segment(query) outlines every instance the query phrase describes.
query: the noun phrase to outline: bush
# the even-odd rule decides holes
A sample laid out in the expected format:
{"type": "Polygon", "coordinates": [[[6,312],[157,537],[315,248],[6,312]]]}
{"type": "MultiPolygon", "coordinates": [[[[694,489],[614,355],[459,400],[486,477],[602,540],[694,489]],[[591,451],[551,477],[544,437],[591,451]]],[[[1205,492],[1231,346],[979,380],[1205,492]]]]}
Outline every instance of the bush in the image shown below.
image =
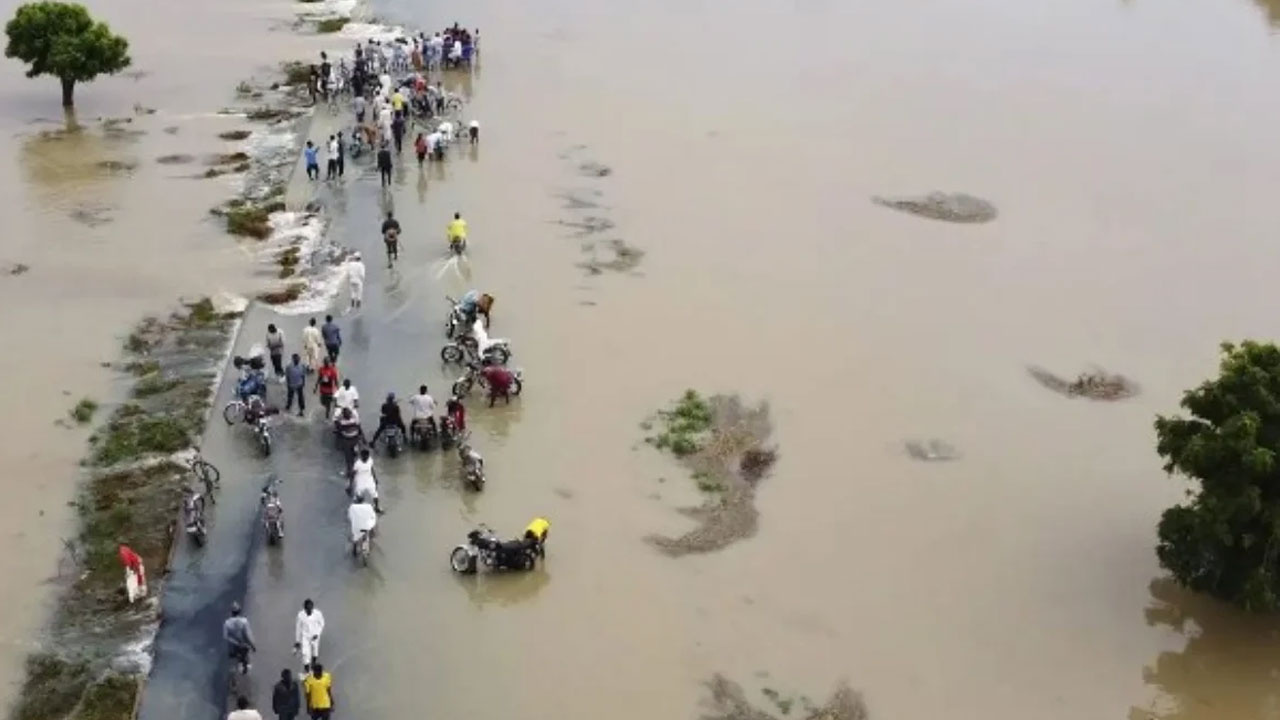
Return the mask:
{"type": "Polygon", "coordinates": [[[90,422],[99,406],[95,400],[86,397],[81,399],[70,412],[71,417],[79,424],[83,425],[90,422]]]}
{"type": "Polygon", "coordinates": [[[319,33],[332,33],[340,31],[350,20],[347,18],[328,18],[317,21],[316,28],[319,33]]]}

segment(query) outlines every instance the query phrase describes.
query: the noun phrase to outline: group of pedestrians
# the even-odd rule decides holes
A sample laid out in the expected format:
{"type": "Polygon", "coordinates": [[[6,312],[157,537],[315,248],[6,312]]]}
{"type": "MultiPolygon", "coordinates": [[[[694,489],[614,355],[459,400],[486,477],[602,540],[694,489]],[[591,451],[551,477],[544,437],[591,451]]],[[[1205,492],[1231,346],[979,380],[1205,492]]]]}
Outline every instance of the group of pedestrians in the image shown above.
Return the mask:
{"type": "MultiPolygon", "coordinates": [[[[289,668],[282,669],[279,681],[274,685],[272,695],[272,711],[278,720],[295,720],[304,708],[312,720],[329,720],[336,704],[332,676],[319,660],[320,641],[325,627],[324,616],[309,597],[304,602],[295,619],[295,639],[293,650],[302,660],[300,683],[289,668]]],[[[230,614],[223,626],[223,636],[232,660],[241,674],[247,674],[251,667],[249,655],[257,650],[250,624],[238,603],[233,603],[230,614]]],[[[262,715],[242,693],[235,698],[236,709],[229,714],[227,720],[263,720],[262,715]]]]}

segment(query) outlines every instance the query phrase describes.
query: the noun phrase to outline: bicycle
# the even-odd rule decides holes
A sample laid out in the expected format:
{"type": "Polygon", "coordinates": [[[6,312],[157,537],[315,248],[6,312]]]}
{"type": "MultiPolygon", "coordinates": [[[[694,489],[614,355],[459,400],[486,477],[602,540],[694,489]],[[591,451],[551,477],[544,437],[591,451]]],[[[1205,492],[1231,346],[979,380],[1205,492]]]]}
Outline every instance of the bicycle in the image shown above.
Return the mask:
{"type": "Polygon", "coordinates": [[[197,452],[187,463],[189,469],[198,481],[202,483],[205,489],[205,495],[211,503],[216,503],[214,496],[220,484],[220,471],[212,464],[202,458],[197,452]]]}

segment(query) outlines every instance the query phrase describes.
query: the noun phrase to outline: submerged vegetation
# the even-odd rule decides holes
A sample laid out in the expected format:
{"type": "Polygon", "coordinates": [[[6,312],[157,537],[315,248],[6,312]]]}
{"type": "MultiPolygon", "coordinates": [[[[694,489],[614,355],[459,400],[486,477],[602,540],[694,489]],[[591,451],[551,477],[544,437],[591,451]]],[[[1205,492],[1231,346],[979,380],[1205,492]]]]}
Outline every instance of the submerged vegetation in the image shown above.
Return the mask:
{"type": "Polygon", "coordinates": [[[754,407],[744,406],[739,397],[720,395],[705,397],[690,389],[669,409],[660,411],[641,426],[652,433],[645,441],[656,448],[672,452],[691,472],[692,478],[705,497],[701,505],[680,510],[684,514],[699,521],[699,526],[677,538],[653,536],[648,539],[666,553],[674,556],[715,551],[755,534],[759,516],[754,505],[756,486],[777,461],[777,450],[767,443],[771,433],[768,405],[762,403],[754,407]]]}
{"type": "Polygon", "coordinates": [[[777,716],[758,708],[749,701],[741,687],[737,683],[717,674],[708,684],[710,711],[702,715],[702,720],[775,720],[779,717],[795,717],[799,720],[867,720],[869,715],[865,702],[860,694],[844,683],[840,684],[830,698],[820,706],[804,695],[787,695],[768,687],[762,689],[761,693],[777,709],[777,716]],[[793,716],[792,711],[798,706],[800,711],[793,716]]]}
{"type": "Polygon", "coordinates": [[[320,33],[334,33],[343,29],[348,23],[349,19],[345,17],[335,17],[322,19],[316,22],[316,30],[320,33]]]}
{"type": "Polygon", "coordinates": [[[87,424],[91,421],[99,406],[95,400],[86,397],[81,399],[70,411],[70,415],[75,422],[82,425],[87,424]]]}
{"type": "MultiPolygon", "coordinates": [[[[136,378],[131,402],[118,406],[90,439],[89,466],[93,469],[75,503],[81,529],[70,547],[78,571],[58,602],[45,650],[28,658],[25,678],[14,712],[15,720],[127,720],[133,716],[142,668],[131,667],[127,658],[115,656],[121,646],[155,621],[155,606],[149,603],[129,604],[123,594],[118,546],[126,543],[144,559],[154,595],[166,568],[187,470],[167,456],[192,446],[203,426],[213,389],[205,352],[191,350],[228,342],[237,313],[222,313],[207,299],[189,305],[165,319],[145,318],[123,342],[128,361],[121,367],[136,378]]],[[[72,415],[90,419],[97,404],[85,398],[72,415]]]]}
{"type": "Polygon", "coordinates": [[[270,215],[275,212],[283,211],[286,207],[282,201],[272,201],[263,203],[242,202],[234,205],[229,205],[223,212],[226,218],[227,230],[230,234],[254,238],[260,240],[265,239],[271,235],[270,215]]]}

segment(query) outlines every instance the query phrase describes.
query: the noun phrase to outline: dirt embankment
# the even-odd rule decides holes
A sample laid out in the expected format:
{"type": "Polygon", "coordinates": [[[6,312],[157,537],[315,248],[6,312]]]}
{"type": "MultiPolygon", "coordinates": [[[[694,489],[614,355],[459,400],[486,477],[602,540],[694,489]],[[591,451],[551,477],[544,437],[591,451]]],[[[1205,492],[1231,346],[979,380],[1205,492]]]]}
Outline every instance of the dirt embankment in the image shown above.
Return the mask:
{"type": "Polygon", "coordinates": [[[805,720],[867,720],[869,715],[866,705],[860,693],[841,683],[826,702],[820,705],[803,695],[785,695],[771,688],[763,688],[760,694],[776,708],[776,714],[761,709],[750,702],[742,688],[736,683],[720,675],[716,675],[706,684],[710,695],[708,703],[709,711],[702,715],[702,720],[777,720],[781,717],[793,717],[805,720]],[[791,715],[798,708],[798,713],[791,715]]]}
{"type": "MultiPolygon", "coordinates": [[[[149,668],[149,658],[139,650],[158,624],[158,597],[174,536],[188,471],[170,456],[195,444],[206,420],[217,366],[208,358],[219,357],[228,344],[239,313],[219,312],[207,298],[165,319],[147,318],[125,340],[126,361],[119,369],[135,378],[129,401],[117,406],[90,439],[90,453],[84,463],[89,473],[75,505],[81,522],[78,536],[68,543],[59,576],[65,584],[42,650],[27,659],[26,678],[13,713],[14,720],[123,720],[132,716],[141,681],[149,668]],[[126,601],[118,546],[123,543],[142,556],[148,572],[151,596],[131,605],[126,601]]],[[[72,411],[77,420],[92,414],[84,400],[72,411]]]]}
{"type": "Polygon", "coordinates": [[[658,430],[645,440],[659,449],[672,452],[689,471],[706,498],[700,506],[680,509],[682,513],[699,522],[698,526],[679,537],[651,536],[647,539],[665,553],[674,556],[715,551],[755,534],[758,524],[758,512],[755,506],[756,487],[777,461],[777,450],[769,442],[772,431],[768,405],[763,402],[753,407],[744,404],[738,396],[716,395],[706,398],[689,389],[671,409],[659,412],[643,426],[648,430],[658,430]]]}

